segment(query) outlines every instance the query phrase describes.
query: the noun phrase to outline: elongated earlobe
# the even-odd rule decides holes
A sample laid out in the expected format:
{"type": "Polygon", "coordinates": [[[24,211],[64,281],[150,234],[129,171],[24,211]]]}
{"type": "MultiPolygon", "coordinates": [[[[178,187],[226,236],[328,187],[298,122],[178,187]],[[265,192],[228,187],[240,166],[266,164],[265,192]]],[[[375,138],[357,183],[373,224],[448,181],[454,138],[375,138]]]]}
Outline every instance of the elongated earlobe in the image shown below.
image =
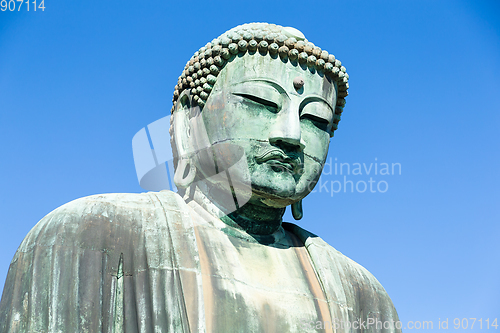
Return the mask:
{"type": "Polygon", "coordinates": [[[180,158],[174,175],[174,182],[177,187],[181,188],[185,188],[189,187],[194,180],[196,173],[196,167],[189,158],[184,157],[180,158]],[[189,167],[189,171],[187,170],[189,167]],[[186,171],[188,171],[187,173],[186,175],[186,171]]]}
{"type": "Polygon", "coordinates": [[[297,202],[296,202],[291,205],[292,214],[295,220],[300,220],[303,216],[302,204],[302,200],[301,200],[297,202]]]}

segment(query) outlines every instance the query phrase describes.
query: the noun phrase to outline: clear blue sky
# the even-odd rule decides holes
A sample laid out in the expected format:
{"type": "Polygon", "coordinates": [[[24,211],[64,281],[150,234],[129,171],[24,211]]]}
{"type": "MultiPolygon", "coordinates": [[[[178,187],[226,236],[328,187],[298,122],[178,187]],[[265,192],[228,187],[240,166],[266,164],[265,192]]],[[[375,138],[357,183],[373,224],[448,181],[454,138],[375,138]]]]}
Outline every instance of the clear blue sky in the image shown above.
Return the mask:
{"type": "MultiPolygon", "coordinates": [[[[1,183],[0,282],[3,287],[10,260],[27,232],[48,212],[69,201],[92,194],[116,192],[140,192],[133,162],[131,143],[133,135],[143,127],[169,113],[173,88],[186,62],[196,50],[231,27],[247,22],[268,22],[299,28],[311,42],[334,54],[345,65],[350,76],[350,93],[341,123],[331,143],[329,158],[338,163],[366,163],[401,163],[401,175],[349,174],[345,180],[386,182],[390,188],[384,193],[350,193],[350,187],[332,195],[330,185],[337,179],[343,184],[343,175],[323,175],[324,187],[304,200],[304,218],[298,224],[324,238],[328,243],[372,272],[389,292],[404,325],[409,321],[433,320],[436,333],[439,319],[449,318],[452,332],[454,318],[500,318],[500,156],[500,2],[496,1],[294,1],[211,2],[205,1],[73,1],[45,0],[45,11],[0,12],[0,161],[1,183]]],[[[474,328],[463,332],[485,332],[474,328]]]]}

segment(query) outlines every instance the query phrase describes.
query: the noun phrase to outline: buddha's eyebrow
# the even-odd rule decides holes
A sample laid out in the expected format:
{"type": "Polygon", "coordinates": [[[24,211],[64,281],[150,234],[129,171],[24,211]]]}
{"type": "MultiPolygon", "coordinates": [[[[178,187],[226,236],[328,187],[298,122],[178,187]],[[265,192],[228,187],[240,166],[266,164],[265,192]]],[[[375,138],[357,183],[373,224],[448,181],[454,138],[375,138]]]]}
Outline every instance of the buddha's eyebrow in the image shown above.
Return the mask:
{"type": "Polygon", "coordinates": [[[236,84],[242,84],[252,82],[261,82],[271,86],[275,89],[280,93],[284,93],[287,94],[286,91],[280,84],[273,80],[268,78],[255,78],[253,79],[249,79],[241,81],[238,83],[236,84]]]}

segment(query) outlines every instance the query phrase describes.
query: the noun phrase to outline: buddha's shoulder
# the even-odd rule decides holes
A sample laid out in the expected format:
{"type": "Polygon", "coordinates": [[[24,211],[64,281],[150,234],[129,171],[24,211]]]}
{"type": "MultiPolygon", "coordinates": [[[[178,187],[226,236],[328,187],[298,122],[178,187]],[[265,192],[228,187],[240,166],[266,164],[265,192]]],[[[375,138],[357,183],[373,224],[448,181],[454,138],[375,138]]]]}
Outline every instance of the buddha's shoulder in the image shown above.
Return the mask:
{"type": "Polygon", "coordinates": [[[161,228],[161,224],[169,223],[169,217],[188,207],[177,193],[169,191],[137,193],[114,193],[93,195],[77,199],[67,203],[55,209],[40,220],[27,235],[20,248],[42,243],[48,245],[68,243],[78,240],[85,243],[91,240],[98,242],[104,237],[117,239],[122,236],[126,239],[133,237],[139,237],[143,229],[161,228]]]}
{"type": "Polygon", "coordinates": [[[159,192],[135,193],[113,193],[92,195],[80,198],[67,203],[50,212],[45,218],[57,221],[63,216],[63,220],[76,221],[89,218],[94,219],[101,217],[109,218],[113,217],[118,218],[122,217],[126,220],[132,220],[135,218],[148,217],[153,212],[160,210],[178,209],[179,207],[184,205],[184,202],[178,194],[170,191],[163,191],[159,192]]]}
{"type": "Polygon", "coordinates": [[[316,235],[293,224],[288,224],[287,228],[300,238],[307,248],[318,274],[322,275],[326,284],[335,283],[336,278],[329,282],[332,277],[338,277],[343,284],[345,290],[352,290],[352,298],[362,298],[367,301],[377,300],[379,302],[384,303],[393,310],[392,302],[386,291],[374,275],[361,265],[348,257],[336,249],[321,238],[316,235]]]}

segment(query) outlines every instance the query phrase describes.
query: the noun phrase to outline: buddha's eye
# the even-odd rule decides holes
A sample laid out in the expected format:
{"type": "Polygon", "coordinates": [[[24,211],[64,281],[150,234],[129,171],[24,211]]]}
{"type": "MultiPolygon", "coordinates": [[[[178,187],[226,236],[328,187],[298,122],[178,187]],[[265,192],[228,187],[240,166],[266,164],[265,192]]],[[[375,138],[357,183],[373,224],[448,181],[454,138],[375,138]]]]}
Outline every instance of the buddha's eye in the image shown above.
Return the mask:
{"type": "Polygon", "coordinates": [[[243,93],[232,93],[245,99],[261,105],[264,106],[274,112],[278,111],[278,104],[270,100],[257,96],[251,94],[243,93]]]}
{"type": "Polygon", "coordinates": [[[303,114],[302,116],[301,114],[301,119],[308,119],[312,121],[320,124],[324,124],[328,125],[329,124],[328,120],[325,119],[317,116],[316,115],[308,114],[303,114]]]}

